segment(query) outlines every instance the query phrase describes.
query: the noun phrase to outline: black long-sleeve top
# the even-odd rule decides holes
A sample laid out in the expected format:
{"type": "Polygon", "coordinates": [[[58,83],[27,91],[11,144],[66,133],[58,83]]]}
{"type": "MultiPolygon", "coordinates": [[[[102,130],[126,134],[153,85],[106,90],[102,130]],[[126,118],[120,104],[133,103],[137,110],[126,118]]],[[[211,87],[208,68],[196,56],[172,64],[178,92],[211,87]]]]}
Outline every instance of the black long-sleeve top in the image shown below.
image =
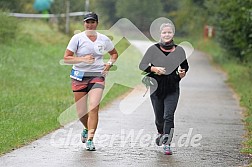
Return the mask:
{"type": "Polygon", "coordinates": [[[139,65],[139,69],[148,73],[149,73],[148,76],[153,78],[156,80],[158,84],[157,93],[159,96],[165,95],[168,93],[174,92],[179,85],[179,82],[181,79],[178,74],[178,67],[180,67],[186,71],[187,72],[189,68],[188,62],[187,61],[185,52],[183,48],[179,46],[175,45],[176,49],[172,52],[166,52],[162,50],[161,49],[159,43],[152,45],[146,52],[144,56],[139,65]],[[157,75],[152,72],[151,71],[151,66],[161,67],[165,67],[166,73],[163,75],[157,75]]]}

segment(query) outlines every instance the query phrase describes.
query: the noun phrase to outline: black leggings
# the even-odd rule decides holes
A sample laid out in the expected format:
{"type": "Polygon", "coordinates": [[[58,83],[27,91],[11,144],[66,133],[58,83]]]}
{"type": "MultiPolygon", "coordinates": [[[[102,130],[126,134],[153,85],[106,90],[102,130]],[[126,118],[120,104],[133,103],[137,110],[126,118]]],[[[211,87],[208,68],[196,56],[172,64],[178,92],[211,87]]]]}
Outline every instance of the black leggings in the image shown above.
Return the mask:
{"type": "Polygon", "coordinates": [[[168,94],[164,97],[158,97],[156,92],[152,93],[151,96],[150,96],[155,115],[155,122],[158,133],[163,134],[165,134],[171,136],[170,142],[171,140],[173,135],[174,123],[174,114],[178,103],[179,95],[179,88],[177,88],[175,92],[168,94]]]}

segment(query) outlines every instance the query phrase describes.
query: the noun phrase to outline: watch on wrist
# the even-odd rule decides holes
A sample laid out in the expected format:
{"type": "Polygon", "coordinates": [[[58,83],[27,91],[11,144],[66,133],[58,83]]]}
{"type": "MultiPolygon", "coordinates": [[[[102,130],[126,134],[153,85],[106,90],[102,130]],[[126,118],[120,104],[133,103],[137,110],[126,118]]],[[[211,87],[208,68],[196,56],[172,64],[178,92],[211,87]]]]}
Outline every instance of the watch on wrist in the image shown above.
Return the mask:
{"type": "Polygon", "coordinates": [[[108,61],[107,64],[110,64],[108,65],[113,66],[113,62],[112,61],[108,61]]]}

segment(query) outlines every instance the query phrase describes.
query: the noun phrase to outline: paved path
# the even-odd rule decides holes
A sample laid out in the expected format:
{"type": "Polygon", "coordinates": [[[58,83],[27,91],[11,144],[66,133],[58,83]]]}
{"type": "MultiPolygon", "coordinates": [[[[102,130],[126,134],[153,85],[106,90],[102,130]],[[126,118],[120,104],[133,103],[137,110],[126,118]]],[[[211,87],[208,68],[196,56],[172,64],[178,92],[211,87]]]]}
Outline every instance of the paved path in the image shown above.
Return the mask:
{"type": "MultiPolygon", "coordinates": [[[[125,99],[121,98],[115,101],[100,113],[100,120],[95,142],[98,151],[92,152],[85,151],[84,146],[80,141],[80,136],[81,126],[80,122],[75,122],[44,137],[26,146],[0,157],[0,166],[5,167],[18,167],[22,166],[27,167],[69,167],[67,166],[82,167],[88,166],[97,167],[117,166],[130,167],[128,166],[159,167],[165,166],[174,167],[217,167],[242,166],[248,163],[248,159],[241,155],[239,151],[244,133],[244,127],[241,121],[241,110],[237,101],[232,92],[225,83],[225,76],[210,65],[206,56],[202,52],[195,51],[193,55],[189,59],[190,69],[188,75],[181,82],[181,95],[175,118],[175,135],[173,140],[174,154],[170,156],[163,155],[161,147],[158,147],[153,143],[156,132],[154,124],[154,117],[149,98],[143,98],[144,87],[137,88],[135,92],[130,95],[131,102],[127,107],[138,105],[137,109],[131,114],[125,114],[120,111],[120,105],[125,99]]],[[[136,42],[135,46],[146,49],[149,44],[136,42]]]]}

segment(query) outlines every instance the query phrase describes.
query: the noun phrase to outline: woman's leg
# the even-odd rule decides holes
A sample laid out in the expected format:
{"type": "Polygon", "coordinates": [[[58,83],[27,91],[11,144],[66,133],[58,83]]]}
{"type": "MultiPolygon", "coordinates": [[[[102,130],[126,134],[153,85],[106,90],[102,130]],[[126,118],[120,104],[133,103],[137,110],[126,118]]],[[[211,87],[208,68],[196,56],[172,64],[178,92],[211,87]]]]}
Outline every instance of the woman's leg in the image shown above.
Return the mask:
{"type": "Polygon", "coordinates": [[[84,127],[88,129],[88,125],[87,123],[88,119],[87,106],[87,92],[74,92],[74,94],[76,105],[77,113],[80,120],[84,126],[84,127]]]}
{"type": "Polygon", "coordinates": [[[88,122],[88,140],[92,140],[94,136],[95,132],[97,128],[98,122],[98,116],[99,106],[102,96],[103,92],[103,88],[99,88],[100,87],[96,88],[92,88],[88,93],[89,99],[89,105],[88,122]]]}
{"type": "Polygon", "coordinates": [[[164,122],[164,103],[162,97],[161,99],[157,96],[155,92],[150,96],[154,112],[155,116],[155,122],[157,130],[159,134],[163,134],[164,130],[163,132],[164,122]]]}
{"type": "Polygon", "coordinates": [[[170,144],[171,140],[172,140],[174,127],[174,115],[177,105],[179,97],[179,90],[175,90],[177,91],[173,93],[166,96],[164,100],[164,134],[166,135],[164,141],[166,144],[170,144]]]}

